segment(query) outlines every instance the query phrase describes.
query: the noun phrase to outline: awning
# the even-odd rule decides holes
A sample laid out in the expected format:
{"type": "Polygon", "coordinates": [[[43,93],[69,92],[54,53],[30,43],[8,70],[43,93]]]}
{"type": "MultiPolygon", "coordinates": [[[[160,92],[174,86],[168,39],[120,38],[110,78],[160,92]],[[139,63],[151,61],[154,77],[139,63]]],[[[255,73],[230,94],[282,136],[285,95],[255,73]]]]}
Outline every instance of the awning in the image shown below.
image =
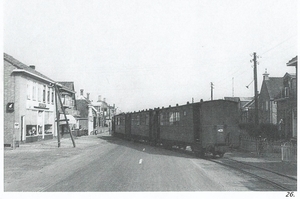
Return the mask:
{"type": "MultiPolygon", "coordinates": [[[[66,115],[67,119],[68,119],[68,123],[71,124],[76,124],[77,123],[75,118],[71,115],[66,115]]],[[[61,121],[65,119],[64,114],[60,114],[60,122],[58,123],[62,124],[66,124],[66,121],[61,121]]]]}

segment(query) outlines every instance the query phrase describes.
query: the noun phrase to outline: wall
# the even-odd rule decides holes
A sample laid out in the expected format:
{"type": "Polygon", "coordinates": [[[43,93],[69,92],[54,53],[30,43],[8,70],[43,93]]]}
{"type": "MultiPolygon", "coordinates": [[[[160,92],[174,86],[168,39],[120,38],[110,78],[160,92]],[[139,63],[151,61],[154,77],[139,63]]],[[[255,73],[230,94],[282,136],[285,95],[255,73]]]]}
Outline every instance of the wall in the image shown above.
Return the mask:
{"type": "MultiPolygon", "coordinates": [[[[6,107],[7,103],[12,102],[16,103],[15,102],[15,85],[14,76],[11,76],[12,70],[16,68],[9,63],[5,61],[4,62],[4,109],[4,113],[3,117],[5,118],[4,127],[4,144],[6,145],[13,146],[14,128],[14,123],[15,111],[9,113],[6,111],[6,107]]],[[[16,111],[16,106],[15,109],[16,111]]]]}

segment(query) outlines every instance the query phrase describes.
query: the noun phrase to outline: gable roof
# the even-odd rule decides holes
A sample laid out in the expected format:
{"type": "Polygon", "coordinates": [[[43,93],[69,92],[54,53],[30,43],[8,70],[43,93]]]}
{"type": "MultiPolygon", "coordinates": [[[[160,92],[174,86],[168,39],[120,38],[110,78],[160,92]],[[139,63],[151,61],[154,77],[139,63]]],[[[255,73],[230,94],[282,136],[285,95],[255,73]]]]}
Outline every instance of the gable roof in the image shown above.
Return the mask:
{"type": "Polygon", "coordinates": [[[32,68],[24,64],[13,57],[5,53],[4,54],[4,60],[8,62],[14,66],[18,69],[21,69],[13,72],[27,72],[29,74],[34,74],[32,75],[37,76],[43,79],[51,82],[55,82],[55,81],[46,76],[32,68]]]}
{"type": "Polygon", "coordinates": [[[281,92],[281,88],[283,87],[283,77],[269,77],[269,80],[264,80],[264,82],[266,86],[268,91],[269,97],[274,99],[277,95],[277,94],[281,92]]]}
{"type": "Polygon", "coordinates": [[[75,91],[74,86],[74,82],[57,82],[60,84],[72,91],[75,91]]]}
{"type": "Polygon", "coordinates": [[[297,66],[297,56],[295,57],[289,61],[286,65],[289,66],[297,66]]]}

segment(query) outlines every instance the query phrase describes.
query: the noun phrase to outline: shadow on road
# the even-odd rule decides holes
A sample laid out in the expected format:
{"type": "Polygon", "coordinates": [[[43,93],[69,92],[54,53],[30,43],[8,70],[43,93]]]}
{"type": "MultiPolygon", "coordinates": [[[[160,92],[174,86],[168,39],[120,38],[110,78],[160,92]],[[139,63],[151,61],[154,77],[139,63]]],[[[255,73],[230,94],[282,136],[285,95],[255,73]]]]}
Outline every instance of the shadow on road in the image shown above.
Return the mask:
{"type": "Polygon", "coordinates": [[[193,153],[192,151],[182,150],[174,148],[170,149],[165,149],[161,146],[156,145],[156,146],[150,144],[146,142],[134,141],[128,140],[124,140],[120,138],[109,135],[99,135],[98,138],[99,138],[113,144],[120,145],[126,147],[128,147],[135,150],[142,151],[149,154],[158,155],[173,156],[186,158],[193,159],[198,159],[193,153]]]}

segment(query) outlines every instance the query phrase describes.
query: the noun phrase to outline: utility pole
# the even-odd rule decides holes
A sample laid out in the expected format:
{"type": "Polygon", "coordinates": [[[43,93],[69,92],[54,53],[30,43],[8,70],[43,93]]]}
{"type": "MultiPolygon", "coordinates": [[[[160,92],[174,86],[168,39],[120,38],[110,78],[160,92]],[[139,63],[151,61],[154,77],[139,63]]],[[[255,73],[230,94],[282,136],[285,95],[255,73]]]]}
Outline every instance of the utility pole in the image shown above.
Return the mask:
{"type": "MultiPolygon", "coordinates": [[[[57,124],[58,128],[57,126],[58,132],[57,132],[58,134],[58,147],[60,147],[60,143],[59,126],[59,121],[66,121],[66,124],[72,140],[73,146],[76,147],[74,139],[70,128],[68,120],[66,115],[65,110],[63,106],[62,101],[59,94],[59,90],[56,83],[54,85],[56,96],[56,100],[58,99],[61,106],[62,111],[65,119],[60,120],[60,116],[59,116],[60,114],[57,106],[56,106],[57,114],[58,115],[57,118],[57,124]]],[[[57,105],[57,101],[56,104],[57,105]]]]}
{"type": "Polygon", "coordinates": [[[58,98],[56,93],[57,93],[56,85],[54,85],[55,91],[55,103],[56,111],[57,125],[57,132],[58,146],[59,149],[60,145],[60,140],[59,125],[60,115],[58,107],[58,102],[57,104],[58,98]]]}
{"type": "Polygon", "coordinates": [[[214,86],[212,81],[211,84],[211,100],[213,100],[213,91],[214,87],[212,86],[214,86]]]}
{"type": "Polygon", "coordinates": [[[255,105],[255,109],[254,122],[257,126],[259,124],[258,111],[258,98],[257,83],[257,59],[255,51],[253,54],[254,70],[254,95],[255,105]]]}

